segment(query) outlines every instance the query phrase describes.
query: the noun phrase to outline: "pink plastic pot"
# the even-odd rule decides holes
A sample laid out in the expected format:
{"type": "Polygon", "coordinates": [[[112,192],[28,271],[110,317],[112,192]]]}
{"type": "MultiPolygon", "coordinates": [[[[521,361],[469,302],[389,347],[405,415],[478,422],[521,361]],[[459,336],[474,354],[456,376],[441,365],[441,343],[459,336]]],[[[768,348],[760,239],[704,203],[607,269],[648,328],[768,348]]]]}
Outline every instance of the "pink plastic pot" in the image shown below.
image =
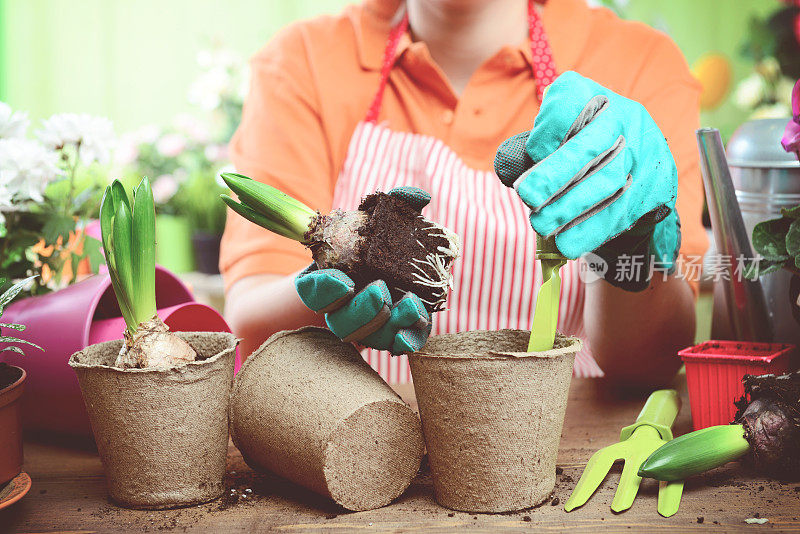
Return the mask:
{"type": "MultiPolygon", "coordinates": [[[[19,337],[38,344],[45,349],[44,353],[29,349],[24,357],[8,352],[2,357],[8,363],[26,368],[27,373],[26,392],[22,400],[23,425],[26,430],[80,437],[91,437],[91,428],[76,376],[68,364],[70,355],[90,345],[121,338],[125,327],[107,274],[99,274],[60,291],[15,302],[4,311],[3,322],[19,323],[28,326],[24,332],[13,332],[19,337]]],[[[208,306],[195,302],[189,289],[174,275],[165,269],[157,267],[156,278],[158,314],[173,331],[231,331],[219,312],[208,306]]],[[[236,370],[240,364],[237,354],[236,370]]]]}

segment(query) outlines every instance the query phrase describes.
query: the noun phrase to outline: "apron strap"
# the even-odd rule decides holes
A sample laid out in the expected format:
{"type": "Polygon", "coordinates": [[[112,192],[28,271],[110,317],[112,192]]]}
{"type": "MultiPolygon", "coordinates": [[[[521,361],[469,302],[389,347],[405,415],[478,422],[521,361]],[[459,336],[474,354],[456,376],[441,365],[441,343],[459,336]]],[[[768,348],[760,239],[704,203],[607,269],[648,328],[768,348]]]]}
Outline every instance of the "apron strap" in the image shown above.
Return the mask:
{"type": "Polygon", "coordinates": [[[379,85],[378,89],[368,110],[365,121],[376,124],[380,110],[383,96],[390,72],[394,64],[396,52],[400,39],[406,32],[408,28],[408,14],[406,10],[401,20],[391,31],[389,37],[384,53],[379,85]]]}
{"type": "MultiPolygon", "coordinates": [[[[541,18],[535,6],[537,3],[544,4],[547,0],[528,0],[528,20],[532,57],[532,67],[538,100],[542,100],[545,88],[553,82],[557,76],[556,68],[552,53],[541,18]]],[[[396,51],[400,40],[408,28],[408,15],[406,11],[401,21],[392,28],[385,48],[378,89],[370,105],[365,118],[365,122],[376,123],[380,112],[383,97],[390,73],[395,61],[396,51]]]]}

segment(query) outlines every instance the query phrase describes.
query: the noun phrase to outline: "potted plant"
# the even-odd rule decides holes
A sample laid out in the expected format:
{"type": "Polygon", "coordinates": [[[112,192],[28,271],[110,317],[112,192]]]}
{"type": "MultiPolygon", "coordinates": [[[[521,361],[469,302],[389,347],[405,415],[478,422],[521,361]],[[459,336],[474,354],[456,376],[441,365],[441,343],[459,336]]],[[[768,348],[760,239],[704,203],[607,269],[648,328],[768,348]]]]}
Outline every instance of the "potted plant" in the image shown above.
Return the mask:
{"type": "MultiPolygon", "coordinates": [[[[26,377],[25,371],[21,368],[0,362],[0,426],[3,430],[0,434],[0,488],[21,473],[23,461],[21,413],[19,400],[22,394],[26,377]]],[[[10,351],[25,355],[23,346],[27,345],[42,350],[39,346],[20,339],[12,335],[0,335],[0,352],[10,351]]],[[[18,295],[32,278],[28,278],[11,285],[0,297],[0,321],[2,320],[3,309],[18,295]]],[[[0,322],[1,328],[19,331],[25,331],[25,325],[0,322]]]]}
{"type": "Polygon", "coordinates": [[[34,140],[27,137],[28,121],[24,113],[14,112],[0,101],[0,123],[5,135],[0,141],[0,165],[4,175],[0,185],[0,269],[8,279],[6,287],[14,280],[36,275],[34,283],[25,291],[25,295],[39,295],[71,285],[81,277],[98,271],[103,260],[99,241],[86,233],[85,227],[96,215],[104,174],[97,169],[109,161],[113,129],[109,119],[81,114],[57,114],[42,122],[34,140]]]}
{"type": "Polygon", "coordinates": [[[218,200],[219,196],[227,192],[227,188],[222,186],[216,181],[214,171],[198,169],[190,174],[188,178],[183,184],[177,194],[180,198],[180,210],[188,219],[192,232],[192,241],[196,270],[206,274],[219,274],[219,257],[220,243],[226,220],[226,206],[218,200]]]}
{"type": "Polygon", "coordinates": [[[121,183],[116,181],[106,189],[100,211],[103,245],[112,285],[126,324],[123,340],[92,345],[72,355],[69,364],[76,372],[106,475],[111,498],[122,505],[135,508],[167,508],[209,501],[222,495],[228,441],[227,416],[229,393],[233,376],[236,338],[228,333],[172,333],[156,314],[155,273],[155,207],[148,179],[144,179],[135,190],[131,201],[121,183]]]}

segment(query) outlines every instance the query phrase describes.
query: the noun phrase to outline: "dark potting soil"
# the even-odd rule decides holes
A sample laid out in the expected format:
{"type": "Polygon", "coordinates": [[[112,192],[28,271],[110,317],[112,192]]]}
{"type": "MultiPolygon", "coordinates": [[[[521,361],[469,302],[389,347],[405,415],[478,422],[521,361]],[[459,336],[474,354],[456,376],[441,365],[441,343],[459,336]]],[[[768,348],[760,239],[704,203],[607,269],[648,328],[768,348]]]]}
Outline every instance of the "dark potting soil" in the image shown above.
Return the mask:
{"type": "MultiPolygon", "coordinates": [[[[447,287],[432,287],[419,283],[417,276],[421,274],[427,279],[438,280],[440,276],[431,265],[422,263],[430,253],[436,253],[439,247],[449,248],[448,240],[440,235],[430,233],[431,223],[424,218],[403,199],[381,192],[366,196],[357,210],[366,214],[366,218],[356,231],[359,236],[354,253],[332,254],[329,246],[319,242],[323,227],[333,223],[320,216],[313,224],[307,236],[312,241],[309,245],[314,259],[320,268],[336,268],[344,271],[353,279],[358,291],[375,280],[383,280],[389,287],[393,301],[397,301],[407,292],[414,292],[423,302],[430,313],[442,309],[447,287]]],[[[346,226],[342,231],[351,231],[346,226]]]]}
{"type": "Polygon", "coordinates": [[[22,375],[22,370],[5,363],[0,363],[0,391],[4,389],[17,381],[22,375]]]}
{"type": "Polygon", "coordinates": [[[800,372],[780,376],[772,375],[753,376],[745,375],[742,380],[745,393],[736,403],[737,411],[734,421],[743,425],[745,429],[745,436],[751,446],[752,452],[750,456],[759,470],[776,478],[792,480],[800,479],[800,372]]]}

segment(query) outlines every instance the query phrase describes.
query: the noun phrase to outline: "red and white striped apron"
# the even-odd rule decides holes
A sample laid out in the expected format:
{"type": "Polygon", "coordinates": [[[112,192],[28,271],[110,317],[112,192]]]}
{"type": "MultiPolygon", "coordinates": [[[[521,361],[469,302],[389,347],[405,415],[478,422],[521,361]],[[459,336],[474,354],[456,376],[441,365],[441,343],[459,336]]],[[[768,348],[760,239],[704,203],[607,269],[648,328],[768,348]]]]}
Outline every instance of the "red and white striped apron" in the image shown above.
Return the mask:
{"type": "MultiPolygon", "coordinates": [[[[530,328],[536,291],[541,284],[541,276],[535,258],[535,234],[528,222],[528,211],[513,189],[502,185],[495,173],[470,168],[442,141],[431,136],[394,131],[378,120],[383,95],[400,38],[408,29],[407,15],[391,32],[386,46],[379,87],[364,121],[358,124],[351,139],[346,159],[335,187],[333,205],[341,209],[355,210],[363,197],[375,191],[387,191],[398,186],[416,186],[431,193],[433,201],[422,211],[426,217],[453,230],[462,240],[462,257],[453,264],[454,286],[448,298],[447,309],[433,315],[433,335],[479,329],[530,328]]],[[[578,261],[570,261],[561,270],[562,282],[558,328],[562,332],[584,338],[582,315],[585,289],[578,275],[578,261]]],[[[556,78],[556,70],[542,23],[531,1],[529,7],[530,38],[533,54],[533,71],[539,100],[545,87],[556,78]]],[[[406,355],[391,357],[388,352],[365,349],[364,358],[389,383],[407,383],[411,378],[406,355]]],[[[586,349],[576,357],[575,372],[577,376],[601,376],[602,372],[586,349]]]]}

